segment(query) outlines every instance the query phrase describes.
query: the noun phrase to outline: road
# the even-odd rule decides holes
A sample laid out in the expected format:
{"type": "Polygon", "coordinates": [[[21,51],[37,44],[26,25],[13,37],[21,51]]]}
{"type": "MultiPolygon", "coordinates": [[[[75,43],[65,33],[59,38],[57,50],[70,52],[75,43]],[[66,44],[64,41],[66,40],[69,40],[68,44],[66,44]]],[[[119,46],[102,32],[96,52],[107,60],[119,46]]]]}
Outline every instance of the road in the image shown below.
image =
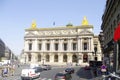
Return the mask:
{"type": "MultiPolygon", "coordinates": [[[[88,80],[93,78],[93,77],[90,70],[84,70],[83,68],[79,67],[74,67],[75,71],[74,75],[73,73],[72,76],[72,80],[88,80]]],[[[34,79],[37,80],[54,80],[54,77],[56,73],[64,71],[66,68],[67,67],[53,67],[53,69],[52,70],[44,71],[41,72],[41,75],[39,79],[34,79]]],[[[16,67],[15,75],[13,76],[9,75],[11,76],[5,77],[0,77],[0,80],[21,80],[20,75],[22,69],[25,68],[30,67],[26,65],[21,65],[23,66],[18,67],[20,68],[16,67]]]]}

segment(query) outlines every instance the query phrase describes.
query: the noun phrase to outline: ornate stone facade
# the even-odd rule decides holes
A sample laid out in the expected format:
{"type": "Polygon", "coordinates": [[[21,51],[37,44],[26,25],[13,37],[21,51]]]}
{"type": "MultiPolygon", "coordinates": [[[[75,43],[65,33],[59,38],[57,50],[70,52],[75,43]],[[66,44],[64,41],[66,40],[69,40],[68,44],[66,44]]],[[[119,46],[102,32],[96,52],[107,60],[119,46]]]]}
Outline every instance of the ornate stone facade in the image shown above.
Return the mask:
{"type": "Polygon", "coordinates": [[[102,58],[100,44],[98,38],[98,36],[95,36],[93,32],[93,26],[88,24],[88,22],[86,18],[84,18],[81,26],[74,26],[71,24],[69,24],[63,27],[45,28],[38,28],[36,27],[36,23],[34,22],[30,28],[25,30],[24,45],[24,60],[22,60],[26,63],[36,63],[43,64],[60,65],[66,65],[67,63],[80,64],[85,64],[89,62],[90,60],[94,60],[95,55],[98,58],[95,60],[100,61],[101,61],[101,56],[102,58]],[[94,51],[95,46],[97,48],[97,52],[94,51]],[[94,54],[95,52],[96,54],[96,55],[94,54]]]}

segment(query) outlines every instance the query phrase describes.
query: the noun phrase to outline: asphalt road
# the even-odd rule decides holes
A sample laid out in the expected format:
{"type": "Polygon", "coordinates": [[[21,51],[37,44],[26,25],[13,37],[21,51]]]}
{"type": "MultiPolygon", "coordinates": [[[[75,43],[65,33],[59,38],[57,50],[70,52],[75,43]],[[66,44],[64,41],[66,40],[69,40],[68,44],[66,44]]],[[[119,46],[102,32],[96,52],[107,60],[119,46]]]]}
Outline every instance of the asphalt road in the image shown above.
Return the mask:
{"type": "MultiPolygon", "coordinates": [[[[74,75],[73,73],[72,76],[72,80],[88,80],[93,78],[93,77],[90,70],[84,70],[83,68],[79,67],[74,67],[75,71],[74,75]]],[[[53,67],[53,69],[52,70],[44,71],[41,72],[41,75],[39,79],[34,79],[37,80],[54,80],[54,77],[56,73],[64,71],[66,68],[67,67],[53,67]]],[[[2,77],[0,75],[0,80],[21,80],[20,76],[21,72],[22,69],[25,68],[30,67],[26,65],[21,65],[23,66],[17,67],[16,68],[14,76],[2,77]]]]}

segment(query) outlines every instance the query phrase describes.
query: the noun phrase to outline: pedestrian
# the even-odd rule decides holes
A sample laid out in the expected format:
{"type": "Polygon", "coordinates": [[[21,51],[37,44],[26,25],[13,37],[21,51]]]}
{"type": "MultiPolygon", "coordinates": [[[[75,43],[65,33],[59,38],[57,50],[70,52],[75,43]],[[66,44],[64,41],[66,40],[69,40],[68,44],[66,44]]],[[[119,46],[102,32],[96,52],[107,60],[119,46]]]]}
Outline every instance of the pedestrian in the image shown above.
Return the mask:
{"type": "Polygon", "coordinates": [[[6,66],[3,71],[3,75],[7,76],[8,72],[8,68],[6,66]]]}
{"type": "Polygon", "coordinates": [[[15,65],[13,65],[12,68],[12,76],[14,76],[15,69],[15,65]]]}
{"type": "Polygon", "coordinates": [[[3,74],[4,69],[2,69],[1,74],[2,77],[5,77],[3,76],[4,72],[3,74]]]}
{"type": "Polygon", "coordinates": [[[107,70],[107,66],[103,64],[101,67],[101,69],[102,75],[106,75],[107,70]]]}

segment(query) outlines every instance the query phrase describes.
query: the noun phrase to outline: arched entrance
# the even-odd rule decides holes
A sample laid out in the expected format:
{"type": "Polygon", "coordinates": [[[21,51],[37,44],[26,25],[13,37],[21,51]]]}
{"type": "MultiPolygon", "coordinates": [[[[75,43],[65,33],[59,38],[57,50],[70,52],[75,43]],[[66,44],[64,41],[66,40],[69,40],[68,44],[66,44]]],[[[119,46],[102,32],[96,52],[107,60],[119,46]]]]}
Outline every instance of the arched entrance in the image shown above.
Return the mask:
{"type": "Polygon", "coordinates": [[[63,55],[63,62],[67,62],[67,55],[63,55]]]}
{"type": "Polygon", "coordinates": [[[54,62],[58,62],[58,55],[56,55],[58,54],[54,55],[54,62]]]}
{"type": "Polygon", "coordinates": [[[38,62],[42,61],[41,60],[41,56],[42,55],[38,54],[38,62]]]}
{"type": "Polygon", "coordinates": [[[83,55],[83,62],[88,62],[88,55],[89,54],[85,53],[83,55]]]}
{"type": "Polygon", "coordinates": [[[49,55],[46,55],[46,62],[49,62],[49,55]]]}
{"type": "Polygon", "coordinates": [[[30,54],[28,54],[28,61],[32,61],[31,60],[32,55],[30,54]]]}
{"type": "Polygon", "coordinates": [[[78,60],[77,62],[77,57],[78,56],[74,55],[72,57],[72,62],[76,62],[77,64],[78,60]]]}

